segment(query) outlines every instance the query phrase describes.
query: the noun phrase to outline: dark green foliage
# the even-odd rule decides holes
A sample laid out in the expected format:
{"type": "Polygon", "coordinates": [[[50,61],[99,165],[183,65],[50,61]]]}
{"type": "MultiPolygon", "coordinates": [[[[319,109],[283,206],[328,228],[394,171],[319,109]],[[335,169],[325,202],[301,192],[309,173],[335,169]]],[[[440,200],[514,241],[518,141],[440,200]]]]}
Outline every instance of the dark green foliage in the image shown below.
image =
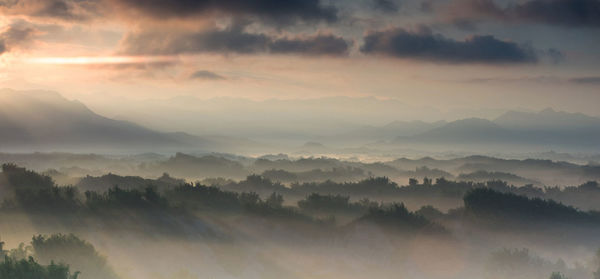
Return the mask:
{"type": "Polygon", "coordinates": [[[306,195],[312,193],[329,194],[349,196],[388,196],[400,193],[398,185],[386,177],[373,177],[357,182],[338,183],[331,181],[327,181],[320,183],[312,183],[292,184],[291,187],[294,192],[298,194],[302,194],[306,195]]]}
{"type": "Polygon", "coordinates": [[[219,156],[209,155],[198,157],[178,152],[172,157],[165,161],[160,162],[156,164],[150,164],[143,167],[151,173],[156,173],[167,172],[173,175],[183,177],[194,177],[198,178],[203,177],[233,177],[237,178],[247,174],[242,163],[219,156]]]}
{"type": "Polygon", "coordinates": [[[16,199],[18,206],[22,207],[23,209],[50,213],[51,212],[68,212],[72,213],[81,208],[81,203],[78,199],[79,194],[76,188],[72,187],[61,187],[53,186],[49,188],[34,189],[30,188],[24,189],[16,189],[16,199]]]}
{"type": "Polygon", "coordinates": [[[446,233],[446,229],[439,225],[430,221],[421,215],[411,212],[401,203],[395,203],[387,206],[371,207],[367,214],[357,220],[359,222],[364,222],[376,224],[384,228],[396,230],[411,233],[421,232],[430,233],[446,233]]]}
{"type": "Polygon", "coordinates": [[[15,189],[49,189],[55,186],[54,182],[52,180],[49,176],[41,175],[33,171],[27,170],[24,168],[19,167],[14,164],[2,164],[2,170],[4,174],[7,178],[11,186],[15,189]]]}
{"type": "Polygon", "coordinates": [[[284,199],[280,193],[272,192],[265,201],[255,192],[245,192],[239,193],[221,190],[217,187],[209,187],[199,184],[193,185],[189,184],[185,184],[168,191],[165,194],[171,203],[182,208],[192,210],[220,212],[223,213],[245,213],[263,216],[278,217],[286,217],[309,220],[310,218],[301,214],[293,208],[283,206],[284,199]]]}
{"type": "Polygon", "coordinates": [[[27,246],[23,243],[20,243],[18,247],[10,250],[7,254],[12,258],[18,260],[25,259],[32,255],[33,255],[33,249],[31,246],[27,246]]]}
{"type": "Polygon", "coordinates": [[[600,220],[596,214],[580,211],[572,207],[561,204],[551,200],[545,200],[538,198],[530,198],[510,193],[503,193],[486,188],[479,188],[471,191],[465,195],[464,199],[465,209],[467,213],[474,216],[493,217],[501,218],[514,221],[541,221],[564,222],[583,222],[598,223],[600,220]]]}
{"type": "Polygon", "coordinates": [[[258,204],[262,201],[260,197],[257,193],[253,192],[244,192],[239,195],[239,201],[242,206],[246,207],[250,207],[258,204]]]}
{"type": "Polygon", "coordinates": [[[262,173],[262,176],[275,181],[284,182],[294,182],[299,181],[299,177],[298,174],[291,172],[279,169],[270,169],[272,170],[267,170],[262,173]]]}
{"type": "Polygon", "coordinates": [[[225,211],[238,210],[241,208],[238,198],[238,194],[233,192],[224,191],[216,187],[209,187],[198,184],[194,185],[190,184],[184,184],[166,192],[165,195],[170,201],[178,206],[195,210],[199,209],[208,210],[221,210],[225,211]]]}
{"type": "Polygon", "coordinates": [[[568,204],[576,205],[580,208],[588,210],[600,210],[600,206],[597,201],[600,200],[600,187],[596,181],[590,181],[578,186],[558,187],[544,187],[544,197],[550,199],[556,200],[568,204]]]}
{"type": "Polygon", "coordinates": [[[271,194],[267,200],[263,201],[257,193],[251,192],[249,193],[242,193],[238,195],[239,202],[244,212],[265,217],[282,217],[286,219],[312,221],[310,217],[300,214],[295,208],[283,206],[283,197],[275,192],[271,194]]]}
{"type": "Polygon", "coordinates": [[[34,257],[42,263],[48,263],[54,261],[68,263],[74,269],[81,271],[83,276],[86,278],[109,279],[117,277],[107,264],[106,259],[96,251],[92,244],[72,234],[65,235],[63,234],[54,234],[49,236],[38,235],[33,237],[31,243],[34,253],[34,257]]]}
{"type": "Polygon", "coordinates": [[[352,181],[365,178],[369,175],[363,169],[352,167],[341,167],[339,168],[335,167],[330,169],[313,169],[308,171],[294,172],[278,169],[267,170],[262,173],[262,176],[274,181],[283,182],[308,182],[332,180],[337,181],[352,181]]]}
{"type": "Polygon", "coordinates": [[[14,194],[14,200],[6,200],[2,203],[4,208],[11,208],[19,207],[28,210],[47,212],[71,212],[79,208],[81,204],[77,199],[78,193],[77,189],[73,187],[57,187],[50,177],[19,167],[13,164],[2,164],[3,174],[8,180],[14,194]]]}
{"type": "Polygon", "coordinates": [[[279,208],[283,206],[284,199],[282,195],[275,192],[273,192],[265,201],[266,204],[271,207],[275,208],[279,208]]]}
{"type": "Polygon", "coordinates": [[[270,194],[274,192],[283,193],[289,192],[289,189],[282,184],[277,182],[274,182],[269,179],[259,175],[250,175],[246,177],[246,179],[241,181],[237,183],[231,183],[222,186],[224,189],[232,191],[241,192],[254,192],[260,195],[265,196],[270,194]]]}
{"type": "Polygon", "coordinates": [[[115,186],[116,184],[119,188],[126,189],[135,189],[142,190],[148,187],[151,187],[162,190],[170,188],[184,183],[184,181],[171,178],[166,172],[163,176],[157,179],[147,179],[137,176],[121,176],[110,173],[105,175],[97,177],[89,176],[84,177],[77,183],[77,187],[84,191],[94,191],[102,193],[115,186]]]}
{"type": "Polygon", "coordinates": [[[78,275],[78,272],[71,274],[68,266],[61,264],[56,264],[53,262],[46,266],[41,265],[38,263],[31,257],[27,259],[16,260],[5,255],[3,262],[0,262],[0,279],[77,279],[78,275]]]}
{"type": "Polygon", "coordinates": [[[316,193],[312,193],[305,198],[305,199],[298,201],[298,207],[304,211],[316,213],[366,213],[370,207],[377,207],[378,203],[371,201],[367,199],[363,199],[358,202],[350,202],[350,196],[332,195],[323,195],[316,193]]]}
{"type": "Polygon", "coordinates": [[[350,207],[349,196],[334,195],[321,195],[317,193],[313,193],[305,197],[307,198],[298,202],[298,207],[304,210],[315,211],[339,211],[348,210],[350,207]]]}
{"type": "Polygon", "coordinates": [[[414,186],[418,185],[418,180],[414,178],[410,178],[409,181],[409,186],[414,186]]]}
{"type": "Polygon", "coordinates": [[[473,182],[481,181],[485,181],[496,180],[505,181],[516,184],[520,185],[535,184],[539,184],[539,182],[521,177],[514,174],[502,172],[500,172],[479,170],[474,172],[460,174],[457,178],[457,180],[462,181],[475,181],[473,182]]]}
{"type": "Polygon", "coordinates": [[[568,277],[564,276],[562,273],[558,272],[553,272],[550,277],[550,279],[568,279],[568,277]]]}
{"type": "Polygon", "coordinates": [[[99,194],[95,192],[88,191],[85,193],[86,199],[85,203],[88,208],[95,210],[102,208],[108,208],[106,209],[115,208],[166,208],[168,205],[167,200],[162,196],[152,187],[148,187],[143,191],[135,189],[122,189],[116,186],[110,189],[105,194],[99,194]]]}
{"type": "Polygon", "coordinates": [[[422,206],[419,210],[415,211],[415,213],[424,217],[428,219],[429,220],[433,220],[438,219],[444,217],[444,213],[440,211],[434,207],[430,205],[425,205],[427,206],[422,206]]]}

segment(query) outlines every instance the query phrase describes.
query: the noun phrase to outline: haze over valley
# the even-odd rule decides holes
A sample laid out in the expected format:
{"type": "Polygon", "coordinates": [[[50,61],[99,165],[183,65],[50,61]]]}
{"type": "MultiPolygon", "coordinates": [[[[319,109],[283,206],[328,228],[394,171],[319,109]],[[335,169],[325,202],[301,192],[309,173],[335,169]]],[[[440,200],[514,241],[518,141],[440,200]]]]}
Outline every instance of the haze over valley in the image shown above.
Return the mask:
{"type": "Polygon", "coordinates": [[[0,279],[334,279],[361,278],[470,279],[600,279],[600,51],[600,0],[298,0],[148,1],[126,0],[0,0],[0,279]]]}

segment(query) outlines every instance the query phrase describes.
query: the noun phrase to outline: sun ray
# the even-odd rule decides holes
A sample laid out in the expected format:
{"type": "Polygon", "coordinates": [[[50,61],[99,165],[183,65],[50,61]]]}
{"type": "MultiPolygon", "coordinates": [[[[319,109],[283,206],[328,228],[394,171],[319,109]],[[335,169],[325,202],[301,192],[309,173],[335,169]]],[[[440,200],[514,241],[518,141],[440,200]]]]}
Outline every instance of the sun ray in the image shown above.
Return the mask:
{"type": "Polygon", "coordinates": [[[73,57],[36,57],[27,59],[26,62],[34,64],[51,64],[74,65],[105,64],[125,64],[148,63],[152,63],[173,62],[178,60],[178,56],[77,56],[73,57]]]}

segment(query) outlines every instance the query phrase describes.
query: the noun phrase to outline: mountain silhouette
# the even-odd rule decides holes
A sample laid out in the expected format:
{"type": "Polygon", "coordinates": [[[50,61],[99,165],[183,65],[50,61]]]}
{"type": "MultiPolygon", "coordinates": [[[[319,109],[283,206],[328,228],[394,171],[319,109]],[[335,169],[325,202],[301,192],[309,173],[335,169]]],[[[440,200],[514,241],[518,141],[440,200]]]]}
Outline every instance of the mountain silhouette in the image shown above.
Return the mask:
{"type": "Polygon", "coordinates": [[[556,111],[548,108],[536,113],[509,111],[492,121],[478,118],[472,118],[457,120],[412,136],[400,136],[395,139],[394,143],[412,143],[446,145],[450,144],[461,145],[475,144],[480,145],[519,145],[523,147],[532,146],[576,150],[600,150],[600,119],[582,114],[556,111]]]}
{"type": "Polygon", "coordinates": [[[68,150],[72,151],[79,150],[91,151],[152,150],[159,148],[163,150],[222,150],[229,143],[233,143],[233,139],[225,138],[218,138],[200,137],[180,132],[174,133],[166,133],[153,130],[130,122],[111,119],[97,114],[80,102],[68,100],[56,92],[46,91],[17,91],[3,88],[0,92],[0,150],[68,150]]]}

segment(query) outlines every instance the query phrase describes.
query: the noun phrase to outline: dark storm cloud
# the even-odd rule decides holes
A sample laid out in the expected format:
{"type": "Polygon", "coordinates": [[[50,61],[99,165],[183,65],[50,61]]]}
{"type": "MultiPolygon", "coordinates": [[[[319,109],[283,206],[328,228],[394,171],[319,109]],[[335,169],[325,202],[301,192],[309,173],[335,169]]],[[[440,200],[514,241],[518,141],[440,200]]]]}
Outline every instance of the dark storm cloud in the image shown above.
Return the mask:
{"type": "Polygon", "coordinates": [[[532,21],[557,25],[572,26],[579,26],[600,27],[600,1],[596,0],[533,0],[514,7],[514,14],[519,18],[532,21]]]}
{"type": "Polygon", "coordinates": [[[213,72],[205,70],[200,70],[195,72],[190,75],[190,79],[194,79],[211,80],[222,80],[226,78],[222,76],[213,72]]]}
{"type": "Polygon", "coordinates": [[[162,55],[210,52],[217,53],[242,53],[246,54],[253,53],[266,52],[270,38],[263,34],[253,34],[244,32],[242,27],[235,26],[222,30],[212,30],[200,32],[149,32],[133,33],[126,36],[124,40],[124,52],[130,54],[141,54],[162,55]]]}
{"type": "Polygon", "coordinates": [[[459,9],[466,10],[472,13],[465,16],[473,16],[493,19],[512,22],[528,22],[571,27],[600,27],[600,0],[532,0],[509,6],[505,8],[499,6],[492,0],[470,0],[461,2],[459,9]]]}
{"type": "Polygon", "coordinates": [[[193,16],[215,11],[237,15],[251,15],[278,22],[289,22],[293,20],[312,21],[323,21],[332,22],[337,20],[337,11],[333,6],[324,5],[318,0],[212,0],[172,0],[168,1],[160,0],[148,0],[144,1],[136,0],[114,0],[131,8],[144,12],[149,15],[157,18],[170,17],[180,17],[193,16]]]}
{"type": "Polygon", "coordinates": [[[398,3],[394,0],[372,0],[372,7],[373,9],[387,13],[394,13],[399,11],[399,7],[398,3]]]}
{"type": "Polygon", "coordinates": [[[340,37],[329,35],[319,35],[307,37],[287,38],[278,39],[263,33],[249,33],[244,30],[244,26],[235,25],[222,30],[212,30],[199,32],[167,33],[147,32],[135,33],[127,35],[123,43],[123,52],[129,54],[171,55],[176,54],[215,53],[234,53],[243,54],[266,53],[314,55],[346,55],[349,47],[347,42],[340,37]]]}
{"type": "Polygon", "coordinates": [[[419,10],[424,13],[432,13],[434,10],[433,6],[433,2],[428,0],[421,2],[420,7],[419,5],[419,10]]]}
{"type": "Polygon", "coordinates": [[[361,51],[366,54],[386,55],[386,56],[451,63],[520,63],[537,62],[537,56],[532,48],[511,42],[499,40],[492,36],[474,36],[463,41],[458,41],[434,34],[428,31],[411,32],[400,28],[373,32],[366,35],[361,51]]]}
{"type": "Polygon", "coordinates": [[[18,22],[12,23],[9,27],[0,33],[0,55],[9,51],[19,48],[27,47],[33,40],[34,35],[36,31],[35,29],[29,26],[24,22],[18,22]]]}
{"type": "Polygon", "coordinates": [[[340,55],[347,55],[349,48],[349,43],[342,38],[332,35],[318,35],[313,37],[303,38],[281,39],[273,41],[269,46],[271,52],[284,54],[289,53],[308,55],[331,55],[335,56],[340,55]]]}

